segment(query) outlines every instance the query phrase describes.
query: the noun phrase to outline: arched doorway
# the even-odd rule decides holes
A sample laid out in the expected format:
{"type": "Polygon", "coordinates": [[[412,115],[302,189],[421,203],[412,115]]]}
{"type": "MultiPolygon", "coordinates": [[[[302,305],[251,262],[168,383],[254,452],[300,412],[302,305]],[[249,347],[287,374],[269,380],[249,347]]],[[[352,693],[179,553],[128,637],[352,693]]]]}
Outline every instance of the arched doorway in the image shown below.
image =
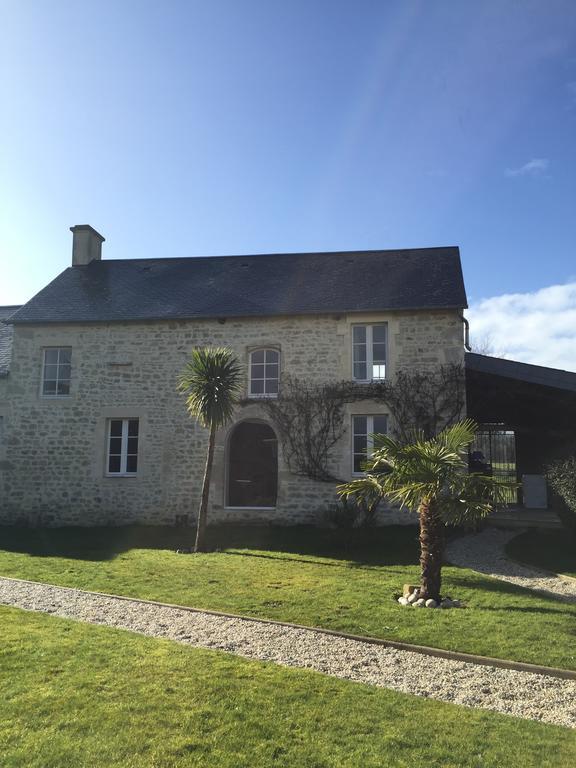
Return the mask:
{"type": "Polygon", "coordinates": [[[269,425],[258,421],[243,421],[234,428],[231,434],[228,447],[228,468],[227,507],[261,507],[268,508],[276,506],[278,478],[278,456],[276,435],[269,425]]]}

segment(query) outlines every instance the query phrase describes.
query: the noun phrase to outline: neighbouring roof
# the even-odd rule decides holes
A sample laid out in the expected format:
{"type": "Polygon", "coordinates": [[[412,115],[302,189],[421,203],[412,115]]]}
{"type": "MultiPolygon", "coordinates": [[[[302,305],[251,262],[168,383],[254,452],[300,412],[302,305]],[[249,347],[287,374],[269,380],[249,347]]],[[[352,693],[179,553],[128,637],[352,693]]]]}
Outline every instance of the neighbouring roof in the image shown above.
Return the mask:
{"type": "Polygon", "coordinates": [[[467,304],[458,247],[424,249],[259,255],[243,256],[94,261],[87,265],[68,268],[19,310],[11,320],[15,323],[50,323],[185,319],[213,317],[234,317],[424,309],[465,308],[467,304]]]}
{"type": "Polygon", "coordinates": [[[13,329],[12,325],[8,325],[3,322],[18,310],[20,309],[20,305],[12,306],[0,306],[0,377],[6,376],[9,371],[11,359],[12,345],[13,329]]]}
{"type": "Polygon", "coordinates": [[[576,392],[576,373],[499,358],[473,353],[465,353],[465,365],[467,370],[520,381],[531,384],[535,384],[567,391],[576,392]]]}

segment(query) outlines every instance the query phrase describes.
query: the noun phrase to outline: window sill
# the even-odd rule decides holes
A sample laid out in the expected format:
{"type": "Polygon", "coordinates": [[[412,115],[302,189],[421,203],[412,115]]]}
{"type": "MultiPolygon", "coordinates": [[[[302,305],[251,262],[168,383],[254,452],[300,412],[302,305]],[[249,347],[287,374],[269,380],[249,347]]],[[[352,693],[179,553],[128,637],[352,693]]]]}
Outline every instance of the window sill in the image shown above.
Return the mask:
{"type": "Polygon", "coordinates": [[[135,478],[139,477],[138,473],[105,473],[104,477],[109,479],[120,478],[135,478]]]}
{"type": "Polygon", "coordinates": [[[253,400],[257,400],[276,399],[278,398],[278,394],[248,394],[246,399],[253,400]]]}
{"type": "Polygon", "coordinates": [[[256,506],[250,505],[252,506],[225,506],[223,511],[247,511],[245,510],[254,511],[274,511],[278,508],[275,506],[267,507],[261,506],[256,506]]]}
{"type": "Polygon", "coordinates": [[[54,395],[40,394],[40,399],[45,400],[67,400],[71,398],[71,394],[65,395],[54,395]]]}

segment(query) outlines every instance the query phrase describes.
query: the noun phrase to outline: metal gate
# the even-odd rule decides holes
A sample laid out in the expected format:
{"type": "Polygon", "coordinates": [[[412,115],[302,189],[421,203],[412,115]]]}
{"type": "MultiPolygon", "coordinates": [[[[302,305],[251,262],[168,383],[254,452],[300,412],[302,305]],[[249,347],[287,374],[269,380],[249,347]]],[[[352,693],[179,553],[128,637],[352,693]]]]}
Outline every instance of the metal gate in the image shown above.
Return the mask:
{"type": "MultiPolygon", "coordinates": [[[[489,474],[496,479],[500,479],[505,482],[517,482],[515,432],[506,429],[504,424],[481,424],[475,438],[470,448],[469,461],[470,471],[489,474]]],[[[518,490],[510,489],[507,493],[507,503],[514,505],[518,503],[518,490]]]]}

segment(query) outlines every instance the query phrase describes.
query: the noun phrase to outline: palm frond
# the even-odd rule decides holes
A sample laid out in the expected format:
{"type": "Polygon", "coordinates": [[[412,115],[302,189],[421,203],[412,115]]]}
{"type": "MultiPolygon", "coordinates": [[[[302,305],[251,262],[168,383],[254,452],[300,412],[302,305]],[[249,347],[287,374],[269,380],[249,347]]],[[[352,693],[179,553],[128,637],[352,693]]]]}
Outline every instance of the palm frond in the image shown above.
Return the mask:
{"type": "Polygon", "coordinates": [[[424,501],[433,501],[445,522],[450,523],[468,522],[488,514],[494,507],[505,503],[514,484],[507,483],[482,475],[468,473],[468,449],[474,438],[478,425],[468,419],[447,428],[435,438],[427,439],[421,434],[416,435],[414,442],[406,445],[387,435],[379,435],[374,437],[375,451],[365,464],[366,476],[339,487],[338,492],[342,495],[374,494],[375,487],[392,502],[415,512],[424,501]]]}
{"type": "Polygon", "coordinates": [[[197,419],[204,427],[221,427],[231,419],[242,390],[242,367],[231,350],[224,347],[199,347],[192,350],[190,358],[178,379],[178,390],[186,395],[186,405],[190,415],[197,419]]]}

